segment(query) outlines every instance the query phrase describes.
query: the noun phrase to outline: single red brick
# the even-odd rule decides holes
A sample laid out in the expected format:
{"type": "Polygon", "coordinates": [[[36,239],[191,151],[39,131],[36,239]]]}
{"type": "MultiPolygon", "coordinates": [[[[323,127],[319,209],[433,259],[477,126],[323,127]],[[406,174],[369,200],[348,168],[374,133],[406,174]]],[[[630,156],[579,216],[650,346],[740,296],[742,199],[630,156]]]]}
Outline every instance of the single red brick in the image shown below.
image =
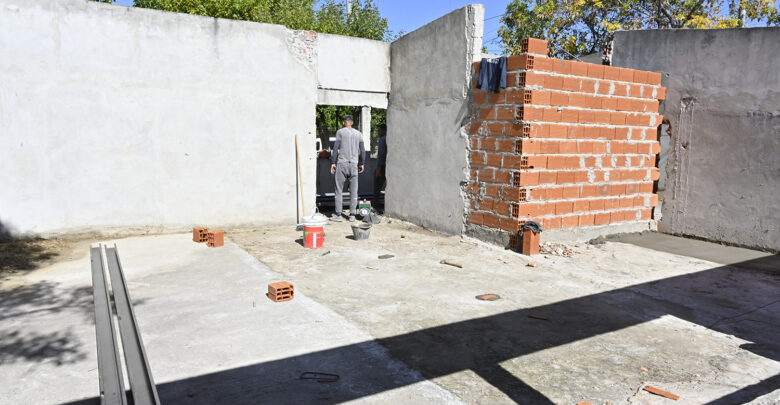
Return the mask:
{"type": "Polygon", "coordinates": [[[545,88],[552,90],[559,90],[563,89],[563,77],[557,76],[548,75],[544,77],[544,81],[543,83],[545,88]]]}
{"type": "Polygon", "coordinates": [[[486,124],[487,134],[487,135],[496,136],[502,136],[503,134],[504,127],[504,123],[498,122],[491,122],[486,124]]]}
{"type": "Polygon", "coordinates": [[[610,114],[612,114],[608,111],[595,111],[594,114],[595,123],[608,124],[610,123],[610,114]]]}
{"type": "Polygon", "coordinates": [[[551,59],[551,63],[552,71],[560,74],[569,75],[571,72],[572,63],[568,61],[560,59],[551,59]]]}
{"type": "Polygon", "coordinates": [[[536,185],[540,183],[540,172],[520,172],[519,177],[519,186],[531,186],[536,185]]]}
{"type": "Polygon", "coordinates": [[[592,78],[601,79],[605,78],[604,77],[604,70],[605,70],[603,65],[591,64],[587,64],[587,68],[588,70],[587,75],[592,78]]]}
{"type": "Polygon", "coordinates": [[[579,120],[579,111],[575,109],[567,108],[563,108],[562,114],[561,117],[562,122],[573,123],[577,123],[579,120]]]}
{"type": "Polygon", "coordinates": [[[573,77],[565,77],[563,78],[562,87],[560,87],[564,90],[571,91],[580,91],[581,81],[581,79],[573,77]]]}
{"type": "Polygon", "coordinates": [[[662,76],[661,73],[653,72],[647,72],[648,83],[646,84],[655,85],[661,85],[662,76]]]}
{"type": "Polygon", "coordinates": [[[477,116],[480,118],[478,119],[487,120],[494,120],[495,118],[495,107],[493,106],[489,106],[487,107],[479,108],[477,116]]]}
{"type": "Polygon", "coordinates": [[[481,105],[486,103],[488,98],[488,94],[486,92],[482,91],[473,91],[472,94],[473,101],[475,105],[481,105]]]}
{"type": "Polygon", "coordinates": [[[651,149],[650,153],[654,155],[659,154],[661,151],[661,147],[660,143],[656,141],[651,144],[651,149]]]}
{"type": "Polygon", "coordinates": [[[557,172],[553,171],[547,171],[545,172],[539,172],[538,175],[538,184],[552,184],[556,183],[557,179],[557,172]]]}
{"type": "Polygon", "coordinates": [[[607,80],[612,80],[616,81],[620,79],[620,72],[621,68],[613,66],[604,66],[604,76],[603,78],[607,80]]]}
{"type": "Polygon", "coordinates": [[[576,154],[578,151],[577,145],[577,141],[560,141],[559,144],[558,153],[565,154],[576,154]]]}
{"type": "Polygon", "coordinates": [[[574,199],[579,197],[579,186],[565,186],[564,188],[563,186],[562,197],[565,199],[574,199]]]}
{"type": "Polygon", "coordinates": [[[485,165],[486,160],[485,153],[483,152],[470,152],[470,164],[473,165],[485,165]]]}
{"type": "Polygon", "coordinates": [[[515,119],[515,106],[497,106],[496,120],[502,120],[511,121],[515,119]]]}
{"type": "Polygon", "coordinates": [[[616,128],[612,127],[600,127],[600,131],[599,136],[600,139],[605,139],[609,140],[614,139],[616,135],[615,134],[616,128]]]}
{"type": "Polygon", "coordinates": [[[496,167],[501,167],[502,157],[502,155],[498,153],[487,153],[486,156],[486,165],[496,167]]]}
{"type": "Polygon", "coordinates": [[[500,228],[511,233],[516,234],[520,229],[520,222],[516,219],[510,218],[506,218],[502,217],[500,220],[500,228]]]}
{"type": "Polygon", "coordinates": [[[542,142],[538,142],[539,146],[539,151],[536,153],[549,154],[555,154],[559,153],[559,146],[561,141],[553,140],[546,140],[542,142]]]}
{"type": "Polygon", "coordinates": [[[620,68],[619,73],[619,79],[620,81],[631,82],[635,81],[634,78],[634,72],[636,72],[632,69],[626,68],[620,68]]]}
{"type": "Polygon", "coordinates": [[[549,134],[549,138],[560,138],[562,139],[567,137],[567,130],[569,128],[565,125],[555,124],[549,124],[545,126],[548,128],[549,134]]]}
{"type": "Polygon", "coordinates": [[[562,113],[560,108],[554,107],[548,107],[543,110],[543,114],[542,119],[543,121],[552,122],[560,122],[562,113]]]}
{"type": "Polygon", "coordinates": [[[514,152],[515,148],[515,139],[510,139],[500,138],[496,140],[496,149],[497,151],[506,152],[514,152]]]}
{"type": "Polygon", "coordinates": [[[612,125],[625,125],[626,123],[626,113],[620,112],[611,112],[610,115],[610,122],[608,122],[612,125]]]}
{"type": "Polygon", "coordinates": [[[498,183],[505,184],[509,184],[511,180],[511,172],[507,170],[496,170],[494,173],[494,181],[498,183]]]}
{"type": "Polygon", "coordinates": [[[533,54],[543,55],[546,56],[548,52],[548,44],[546,40],[534,38],[525,38],[521,40],[521,51],[533,54]]]}
{"type": "Polygon", "coordinates": [[[527,255],[535,255],[539,254],[540,240],[540,233],[535,233],[531,230],[523,230],[523,239],[522,254],[527,255]]]}
{"type": "Polygon", "coordinates": [[[594,225],[601,225],[608,224],[610,221],[610,214],[608,213],[596,213],[594,217],[594,225]]]}
{"type": "Polygon", "coordinates": [[[521,142],[521,154],[536,154],[540,153],[542,145],[547,142],[543,142],[533,139],[523,139],[519,142],[521,142]]]}
{"type": "Polygon", "coordinates": [[[561,226],[562,222],[560,217],[555,217],[553,218],[548,218],[544,220],[544,226],[543,224],[544,229],[554,229],[561,228],[561,226]]]}
{"type": "Polygon", "coordinates": [[[209,231],[207,235],[208,235],[208,239],[207,244],[208,247],[220,247],[224,245],[224,231],[220,230],[214,231],[209,231]]]}
{"type": "Polygon", "coordinates": [[[474,224],[478,225],[482,225],[483,223],[483,214],[478,212],[471,212],[468,218],[468,222],[474,224]]]}
{"type": "Polygon", "coordinates": [[[574,183],[575,181],[575,174],[574,172],[570,172],[562,171],[563,172],[558,172],[556,182],[558,184],[563,184],[574,183]]]}
{"type": "Polygon", "coordinates": [[[482,225],[485,226],[493,228],[500,228],[500,217],[496,215],[489,213],[484,213],[482,219],[482,225]]]}
{"type": "Polygon", "coordinates": [[[658,87],[656,90],[655,97],[656,99],[661,100],[665,100],[666,98],[666,88],[664,87],[658,87]]]}
{"type": "Polygon", "coordinates": [[[549,105],[556,106],[569,106],[569,94],[564,92],[558,91],[549,92],[550,98],[549,105]]]}
{"type": "Polygon", "coordinates": [[[583,77],[588,76],[588,70],[589,64],[583,62],[575,61],[570,61],[570,70],[572,75],[577,76],[583,77]]]}
{"type": "Polygon", "coordinates": [[[562,156],[549,156],[547,160],[547,168],[553,170],[557,170],[566,169],[566,157],[562,156]]]}
{"type": "Polygon", "coordinates": [[[583,214],[579,216],[579,226],[590,226],[594,225],[594,221],[595,215],[593,214],[583,214]]]}
{"type": "Polygon", "coordinates": [[[595,79],[585,78],[581,80],[580,87],[580,91],[591,94],[596,93],[596,85],[598,81],[595,79]]]}

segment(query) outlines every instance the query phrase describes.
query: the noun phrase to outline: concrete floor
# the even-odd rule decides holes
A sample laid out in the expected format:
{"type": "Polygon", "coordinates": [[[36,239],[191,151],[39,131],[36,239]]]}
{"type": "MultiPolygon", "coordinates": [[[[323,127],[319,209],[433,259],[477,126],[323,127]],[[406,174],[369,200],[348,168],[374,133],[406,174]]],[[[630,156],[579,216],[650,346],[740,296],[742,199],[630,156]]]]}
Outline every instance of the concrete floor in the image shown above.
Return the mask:
{"type": "MultiPolygon", "coordinates": [[[[225,247],[213,249],[191,242],[189,234],[126,238],[117,242],[158,390],[164,403],[344,403],[560,403],[663,404],[671,401],[640,390],[649,384],[682,396],[678,403],[780,403],[780,267],[777,256],[741,250],[742,262],[730,265],[664,252],[663,245],[684,246],[689,240],[661,236],[651,248],[638,246],[643,240],[574,246],[574,257],[538,256],[538,267],[527,267],[528,257],[461,238],[444,236],[396,221],[374,227],[370,241],[352,241],[348,223],[328,225],[324,250],[305,250],[295,241],[301,237],[290,226],[231,231],[225,247]],[[294,301],[273,304],[264,295],[267,283],[286,279],[297,286],[294,301]],[[340,374],[338,383],[321,383],[297,379],[306,370],[340,374]],[[502,299],[486,303],[473,298],[480,293],[498,293],[502,299]],[[442,258],[461,262],[463,269],[439,264],[442,258]],[[394,254],[393,259],[377,259],[380,254],[394,254]]],[[[54,264],[0,279],[0,404],[88,402],[98,390],[87,242],[83,240],[54,264]]],[[[716,253],[721,245],[707,244],[716,253]]]]}

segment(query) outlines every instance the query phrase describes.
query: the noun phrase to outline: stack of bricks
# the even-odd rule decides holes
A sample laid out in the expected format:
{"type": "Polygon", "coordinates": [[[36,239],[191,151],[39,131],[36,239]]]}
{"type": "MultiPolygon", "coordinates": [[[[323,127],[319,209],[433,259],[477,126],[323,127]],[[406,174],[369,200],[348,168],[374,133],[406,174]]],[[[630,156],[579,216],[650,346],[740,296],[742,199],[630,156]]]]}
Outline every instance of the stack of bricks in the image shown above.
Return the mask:
{"type": "Polygon", "coordinates": [[[284,281],[279,282],[268,284],[268,298],[275,302],[280,302],[292,300],[294,297],[294,287],[291,283],[284,281]]]}
{"type": "Polygon", "coordinates": [[[655,155],[661,150],[657,138],[657,129],[663,118],[658,113],[659,103],[665,96],[660,73],[548,58],[546,41],[530,38],[522,41],[523,53],[507,58],[507,88],[495,93],[478,90],[474,80],[472,120],[469,124],[471,182],[465,187],[470,203],[468,223],[509,233],[510,247],[517,248],[517,234],[525,220],[535,220],[545,229],[594,226],[651,219],[651,208],[657,205],[657,195],[653,193],[653,182],[659,178],[655,155]]]}

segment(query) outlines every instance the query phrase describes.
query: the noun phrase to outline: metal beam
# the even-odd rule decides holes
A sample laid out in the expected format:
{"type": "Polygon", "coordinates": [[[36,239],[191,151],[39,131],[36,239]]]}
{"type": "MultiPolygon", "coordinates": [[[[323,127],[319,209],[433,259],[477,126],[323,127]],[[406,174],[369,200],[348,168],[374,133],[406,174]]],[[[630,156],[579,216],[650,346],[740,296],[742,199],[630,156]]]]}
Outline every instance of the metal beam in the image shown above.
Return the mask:
{"type": "Polygon", "coordinates": [[[115,327],[110,302],[108,287],[106,282],[103,257],[101,247],[92,247],[90,251],[91,255],[91,268],[93,288],[93,294],[98,364],[100,393],[101,404],[116,405],[123,405],[127,403],[124,385],[124,381],[119,350],[115,333],[115,327]]]}
{"type": "Polygon", "coordinates": [[[141,336],[133,310],[128,289],[119,259],[116,245],[106,248],[106,254],[120,331],[132,396],[135,405],[160,405],[159,399],[147,358],[141,336]]]}

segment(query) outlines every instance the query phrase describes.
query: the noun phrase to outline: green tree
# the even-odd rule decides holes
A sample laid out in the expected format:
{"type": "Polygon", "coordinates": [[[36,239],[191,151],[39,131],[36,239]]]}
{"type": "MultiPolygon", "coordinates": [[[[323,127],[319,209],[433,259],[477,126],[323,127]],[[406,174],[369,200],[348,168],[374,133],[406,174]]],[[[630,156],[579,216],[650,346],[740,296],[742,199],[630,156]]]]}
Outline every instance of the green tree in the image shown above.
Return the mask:
{"type": "Polygon", "coordinates": [[[748,23],[772,25],[780,25],[780,14],[773,0],[513,0],[508,5],[498,33],[505,51],[511,54],[520,53],[520,39],[527,37],[543,38],[550,42],[550,55],[565,58],[570,58],[599,51],[610,40],[614,31],[622,30],[658,28],[726,28],[741,27],[748,23]]]}

